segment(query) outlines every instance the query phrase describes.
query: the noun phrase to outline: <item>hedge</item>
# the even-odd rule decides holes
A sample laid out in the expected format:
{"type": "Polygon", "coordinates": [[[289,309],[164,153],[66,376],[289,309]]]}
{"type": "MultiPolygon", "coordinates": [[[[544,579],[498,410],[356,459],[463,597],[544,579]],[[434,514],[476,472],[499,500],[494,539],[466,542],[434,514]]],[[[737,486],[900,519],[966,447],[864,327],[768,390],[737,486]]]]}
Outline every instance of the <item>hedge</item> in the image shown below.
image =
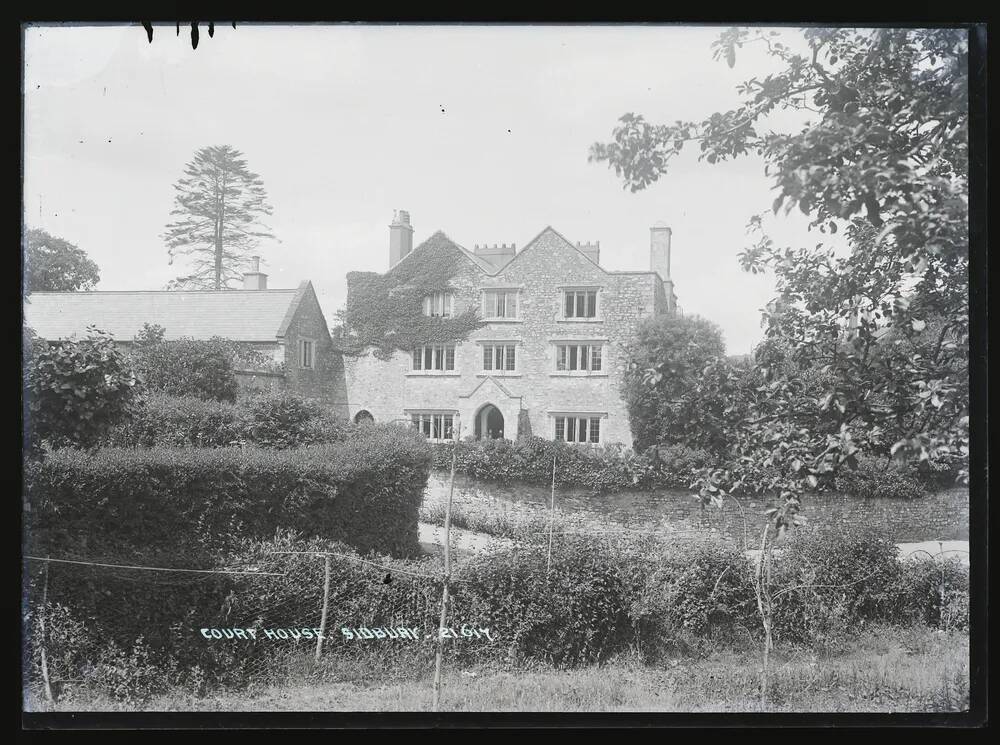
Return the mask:
{"type": "Polygon", "coordinates": [[[359,429],[357,435],[346,442],[283,450],[256,448],[106,448],[89,452],[73,449],[56,450],[41,462],[26,464],[27,534],[32,551],[53,555],[173,557],[191,566],[224,552],[236,537],[270,537],[277,528],[294,528],[308,535],[343,541],[360,550],[404,555],[416,552],[418,512],[430,465],[430,452],[420,435],[402,427],[383,425],[359,429]]]}
{"type": "Polygon", "coordinates": [[[159,393],[149,394],[129,420],[111,432],[108,443],[114,446],[131,447],[175,446],[210,447],[238,446],[247,444],[279,449],[311,444],[339,442],[351,437],[357,428],[333,414],[321,404],[289,392],[281,392],[254,396],[234,402],[206,400],[193,396],[175,396],[159,393]]]}
{"type": "Polygon", "coordinates": [[[708,452],[677,445],[653,449],[645,453],[637,453],[620,445],[587,447],[535,437],[512,440],[463,440],[456,444],[434,444],[434,467],[441,469],[450,469],[453,447],[456,454],[456,471],[481,480],[506,484],[521,483],[547,484],[551,483],[553,457],[556,461],[556,480],[559,485],[584,487],[596,493],[634,489],[666,488],[685,489],[690,485],[693,470],[709,464],[711,460],[708,452]]]}

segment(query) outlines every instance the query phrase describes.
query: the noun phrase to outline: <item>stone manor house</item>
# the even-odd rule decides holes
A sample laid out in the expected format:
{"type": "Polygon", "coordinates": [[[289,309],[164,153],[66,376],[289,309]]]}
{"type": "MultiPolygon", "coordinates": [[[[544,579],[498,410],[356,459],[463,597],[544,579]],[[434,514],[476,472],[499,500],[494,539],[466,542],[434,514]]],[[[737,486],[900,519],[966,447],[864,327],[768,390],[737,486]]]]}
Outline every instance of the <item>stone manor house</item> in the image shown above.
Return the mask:
{"type": "Polygon", "coordinates": [[[421,259],[423,246],[447,244],[457,265],[446,292],[428,293],[423,300],[423,314],[450,317],[470,308],[478,308],[485,325],[457,344],[425,344],[381,360],[372,351],[358,356],[343,354],[337,349],[310,281],[292,289],[270,289],[256,259],[240,290],[192,291],[34,292],[24,300],[25,321],[40,337],[52,340],[84,336],[92,323],[127,348],[145,322],[165,327],[167,339],[224,337],[263,352],[275,362],[273,369],[238,369],[240,385],[289,390],[317,399],[353,421],[408,422],[435,441],[452,439],[458,422],[461,437],[514,439],[521,434],[588,444],[632,443],[627,410],[620,394],[626,348],[643,318],[676,312],[676,298],[670,272],[671,229],[661,224],[651,228],[648,271],[609,271],[600,265],[600,243],[572,243],[548,226],[518,252],[514,245],[461,247],[439,232],[414,249],[409,213],[398,210],[390,227],[388,272],[421,259]]]}
{"type": "Polygon", "coordinates": [[[644,318],[675,312],[676,298],[670,273],[671,229],[661,224],[650,229],[650,268],[643,271],[609,271],[600,265],[600,243],[572,243],[551,227],[547,227],[518,252],[514,245],[476,246],[470,251],[438,233],[414,249],[409,213],[399,210],[390,226],[389,273],[408,262],[421,262],[421,248],[431,242],[452,244],[460,266],[449,284],[454,290],[426,295],[422,309],[426,315],[453,316],[468,308],[478,308],[485,325],[457,344],[429,344],[396,353],[386,362],[371,353],[343,359],[349,414],[355,420],[408,421],[434,441],[452,439],[456,422],[460,422],[460,437],[513,439],[526,434],[578,443],[632,443],[632,436],[620,386],[626,363],[625,349],[644,318]]]}

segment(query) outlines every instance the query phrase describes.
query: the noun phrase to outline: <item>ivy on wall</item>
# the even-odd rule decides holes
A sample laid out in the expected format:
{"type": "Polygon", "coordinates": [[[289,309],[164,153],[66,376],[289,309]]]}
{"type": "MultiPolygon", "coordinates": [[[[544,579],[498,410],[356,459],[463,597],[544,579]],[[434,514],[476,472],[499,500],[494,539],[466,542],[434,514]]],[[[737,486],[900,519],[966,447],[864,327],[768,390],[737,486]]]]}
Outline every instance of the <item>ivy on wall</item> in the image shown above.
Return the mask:
{"type": "Polygon", "coordinates": [[[423,311],[423,297],[434,292],[454,292],[452,282],[465,258],[459,249],[443,233],[438,232],[415,250],[420,256],[402,261],[385,274],[370,272],[351,272],[347,274],[348,294],[345,309],[339,313],[341,326],[334,334],[336,345],[346,354],[360,354],[371,348],[379,359],[389,359],[396,350],[407,351],[426,343],[455,343],[467,338],[471,332],[485,325],[479,316],[477,307],[466,309],[447,318],[424,316],[423,311]]]}

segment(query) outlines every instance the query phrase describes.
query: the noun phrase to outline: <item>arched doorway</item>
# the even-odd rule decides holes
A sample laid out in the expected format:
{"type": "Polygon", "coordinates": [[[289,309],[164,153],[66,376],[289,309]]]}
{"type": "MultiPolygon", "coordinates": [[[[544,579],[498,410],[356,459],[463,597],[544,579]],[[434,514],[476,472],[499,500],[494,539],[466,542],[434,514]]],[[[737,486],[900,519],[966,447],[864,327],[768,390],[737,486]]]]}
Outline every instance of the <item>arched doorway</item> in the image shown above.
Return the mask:
{"type": "Polygon", "coordinates": [[[500,439],[504,438],[504,417],[498,408],[491,404],[486,404],[480,409],[475,418],[475,435],[476,439],[500,439]]]}
{"type": "Polygon", "coordinates": [[[374,419],[372,415],[369,411],[365,410],[361,410],[356,414],[354,418],[354,422],[358,424],[373,423],[374,419]]]}

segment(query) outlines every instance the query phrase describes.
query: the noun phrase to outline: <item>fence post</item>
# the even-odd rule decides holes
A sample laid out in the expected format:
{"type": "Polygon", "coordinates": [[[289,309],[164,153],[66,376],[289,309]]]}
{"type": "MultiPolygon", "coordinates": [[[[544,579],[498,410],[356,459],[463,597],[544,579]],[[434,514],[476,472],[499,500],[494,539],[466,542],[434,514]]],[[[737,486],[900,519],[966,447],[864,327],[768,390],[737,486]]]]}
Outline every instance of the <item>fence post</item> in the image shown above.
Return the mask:
{"type": "Polygon", "coordinates": [[[330,583],[330,553],[324,554],[325,563],[324,572],[324,586],[322,610],[319,632],[315,654],[315,664],[320,661],[325,634],[328,612],[329,589],[330,583]]]}
{"type": "Polygon", "coordinates": [[[447,606],[449,599],[450,564],[450,520],[453,497],[456,463],[457,444],[460,434],[460,424],[459,419],[456,415],[453,430],[453,443],[449,487],[448,497],[446,503],[444,529],[444,574],[439,626],[436,631],[437,637],[437,647],[435,657],[435,670],[433,686],[433,711],[439,711],[443,646],[443,635],[441,629],[445,627],[447,606]]]}
{"type": "Polygon", "coordinates": [[[553,456],[553,462],[550,505],[549,527],[547,565],[547,577],[550,572],[553,535],[554,513],[555,484],[556,476],[556,456],[553,456]]]}
{"type": "Polygon", "coordinates": [[[40,651],[41,657],[41,668],[45,689],[46,699],[50,702],[54,701],[48,670],[46,648],[46,635],[45,618],[47,611],[47,597],[49,566],[49,561],[46,559],[44,563],[43,596],[40,617],[41,647],[40,651]]]}

